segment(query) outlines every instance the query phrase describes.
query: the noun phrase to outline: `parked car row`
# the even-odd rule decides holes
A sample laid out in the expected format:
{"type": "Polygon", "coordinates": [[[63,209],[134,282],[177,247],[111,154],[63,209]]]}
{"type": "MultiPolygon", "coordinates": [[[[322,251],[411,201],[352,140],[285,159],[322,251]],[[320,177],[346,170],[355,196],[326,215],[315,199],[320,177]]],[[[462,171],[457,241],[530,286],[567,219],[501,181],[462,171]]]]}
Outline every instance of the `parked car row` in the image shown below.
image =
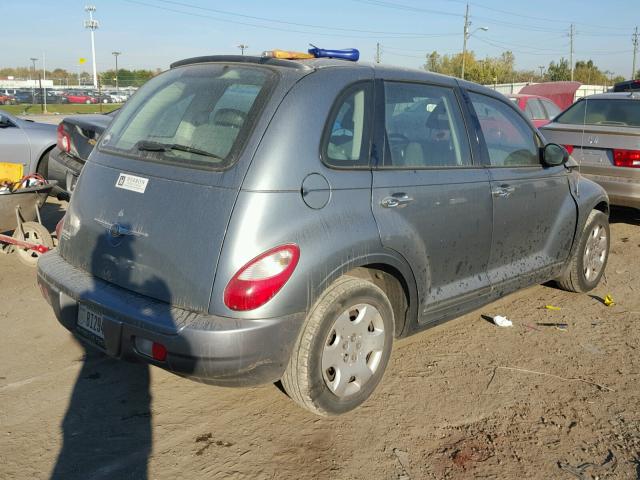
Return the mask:
{"type": "MultiPolygon", "coordinates": [[[[130,93],[123,91],[101,91],[101,92],[81,90],[68,90],[46,89],[46,103],[51,104],[67,103],[82,104],[113,103],[123,103],[130,97],[130,93]]],[[[43,89],[7,89],[0,92],[0,104],[6,105],[17,104],[38,104],[44,102],[43,93],[43,89]]]]}

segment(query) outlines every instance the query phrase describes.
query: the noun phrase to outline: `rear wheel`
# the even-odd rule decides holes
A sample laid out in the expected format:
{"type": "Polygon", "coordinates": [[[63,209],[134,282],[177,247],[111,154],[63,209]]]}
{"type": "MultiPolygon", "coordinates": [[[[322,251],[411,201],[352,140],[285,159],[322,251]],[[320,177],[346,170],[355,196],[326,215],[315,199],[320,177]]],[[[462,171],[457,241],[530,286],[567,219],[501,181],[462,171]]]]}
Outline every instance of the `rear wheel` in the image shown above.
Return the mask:
{"type": "Polygon", "coordinates": [[[337,280],[326,290],[308,315],[282,380],[283,388],[295,402],[314,413],[325,416],[342,414],[357,407],[369,397],[381,379],[391,354],[394,328],[393,310],[387,297],[379,287],[363,279],[346,276],[337,280]]]}
{"type": "MultiPolygon", "coordinates": [[[[34,244],[42,245],[50,249],[54,247],[53,239],[47,229],[42,225],[36,222],[26,222],[21,226],[24,233],[24,241],[34,244]]],[[[23,263],[29,266],[35,266],[41,254],[37,251],[18,247],[16,246],[14,250],[18,256],[19,260],[23,263]]],[[[17,229],[14,233],[14,238],[20,239],[20,234],[17,229]]]]}
{"type": "Polygon", "coordinates": [[[563,276],[555,281],[563,289],[575,292],[588,292],[597,286],[605,270],[608,259],[610,242],[610,235],[608,217],[600,211],[593,210],[588,217],[577,248],[573,255],[569,266],[563,276]]]}

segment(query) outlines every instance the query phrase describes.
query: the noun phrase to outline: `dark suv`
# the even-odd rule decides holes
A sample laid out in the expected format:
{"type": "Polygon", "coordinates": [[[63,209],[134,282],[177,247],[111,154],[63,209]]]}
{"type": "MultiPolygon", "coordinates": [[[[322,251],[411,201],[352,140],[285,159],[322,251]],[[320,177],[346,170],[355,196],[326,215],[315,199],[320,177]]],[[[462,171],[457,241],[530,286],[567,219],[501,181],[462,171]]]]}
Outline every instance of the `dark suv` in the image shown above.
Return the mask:
{"type": "Polygon", "coordinates": [[[286,60],[261,57],[209,57],[186,59],[150,81],[129,100],[99,140],[81,174],[59,235],[60,248],[40,258],[37,280],[61,323],[78,337],[117,358],[141,360],[196,380],[222,385],[252,385],[280,380],[292,400],[318,414],[340,414],[356,407],[370,395],[384,374],[394,338],[404,337],[474,309],[521,288],[554,279],[567,290],[582,292],[595,288],[605,269],[609,249],[608,198],[601,187],[580,177],[562,146],[548,144],[510,100],[479,85],[431,73],[330,59],[286,60]]]}

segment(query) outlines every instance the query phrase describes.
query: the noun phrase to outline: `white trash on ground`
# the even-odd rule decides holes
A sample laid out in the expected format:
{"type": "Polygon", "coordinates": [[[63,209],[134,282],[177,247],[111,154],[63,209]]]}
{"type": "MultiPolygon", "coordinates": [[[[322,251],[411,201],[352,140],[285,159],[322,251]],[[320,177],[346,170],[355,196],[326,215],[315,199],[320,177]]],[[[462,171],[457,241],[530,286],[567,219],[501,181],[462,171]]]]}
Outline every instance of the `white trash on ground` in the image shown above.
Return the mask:
{"type": "Polygon", "coordinates": [[[513,326],[512,322],[510,320],[503,316],[498,315],[493,317],[494,324],[500,327],[509,327],[513,326]]]}

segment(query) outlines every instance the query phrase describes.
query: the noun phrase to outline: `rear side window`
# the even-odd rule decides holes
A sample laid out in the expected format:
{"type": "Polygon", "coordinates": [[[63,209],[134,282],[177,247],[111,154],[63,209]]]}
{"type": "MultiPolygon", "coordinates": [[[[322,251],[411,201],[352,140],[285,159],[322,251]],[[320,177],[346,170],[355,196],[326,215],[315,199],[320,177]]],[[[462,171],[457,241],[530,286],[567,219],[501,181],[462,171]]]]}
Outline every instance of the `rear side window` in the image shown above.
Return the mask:
{"type": "Polygon", "coordinates": [[[640,101],[631,99],[585,99],[575,103],[570,107],[555,120],[557,123],[583,125],[581,124],[596,125],[616,125],[623,126],[640,127],[640,101]]]}
{"type": "Polygon", "coordinates": [[[538,120],[539,119],[545,119],[546,115],[538,99],[530,98],[526,104],[526,112],[529,118],[538,120]]]}
{"type": "Polygon", "coordinates": [[[260,114],[275,81],[275,73],[266,68],[215,64],[201,64],[174,69],[151,80],[124,106],[101,141],[101,149],[136,157],[142,160],[181,164],[202,168],[223,168],[231,164],[238,156],[260,114]]]}
{"type": "Polygon", "coordinates": [[[543,104],[548,116],[546,117],[549,118],[553,118],[558,115],[561,111],[559,107],[554,103],[552,101],[546,100],[541,100],[542,104],[543,104]]]}
{"type": "Polygon", "coordinates": [[[451,88],[413,83],[385,82],[385,129],[387,146],[384,163],[386,167],[432,168],[471,166],[470,150],[461,112],[454,92],[451,88]]]}
{"type": "Polygon", "coordinates": [[[492,166],[502,167],[525,166],[540,166],[539,153],[540,141],[531,127],[508,105],[491,97],[470,92],[472,103],[479,120],[484,138],[487,145],[490,162],[492,166]]]}
{"type": "Polygon", "coordinates": [[[369,162],[369,152],[372,118],[371,105],[372,87],[370,82],[361,82],[350,87],[339,96],[333,107],[329,117],[324,135],[322,157],[326,164],[337,167],[346,167],[367,166],[369,162]]]}

